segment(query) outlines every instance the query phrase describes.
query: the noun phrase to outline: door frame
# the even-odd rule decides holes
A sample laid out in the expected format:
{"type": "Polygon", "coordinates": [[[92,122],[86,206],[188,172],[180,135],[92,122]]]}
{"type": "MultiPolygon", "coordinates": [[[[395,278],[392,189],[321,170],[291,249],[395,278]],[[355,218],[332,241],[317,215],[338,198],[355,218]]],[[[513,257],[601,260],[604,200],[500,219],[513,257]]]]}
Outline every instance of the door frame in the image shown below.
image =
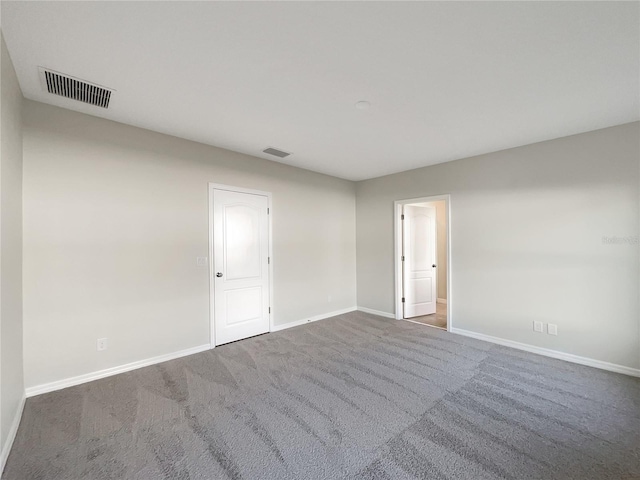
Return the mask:
{"type": "Polygon", "coordinates": [[[394,201],[394,261],[395,283],[395,320],[404,320],[403,316],[402,295],[403,286],[402,265],[402,225],[401,215],[403,206],[409,204],[424,203],[445,200],[447,260],[447,331],[451,331],[453,327],[452,289],[451,266],[452,253],[451,246],[451,194],[443,194],[439,195],[399,200],[394,201]]]}
{"type": "Polygon", "coordinates": [[[208,251],[209,257],[208,265],[209,273],[209,340],[211,349],[215,348],[215,320],[214,269],[214,215],[213,202],[214,190],[223,190],[233,192],[266,196],[268,203],[268,253],[270,260],[268,267],[269,283],[269,303],[270,307],[269,320],[269,332],[272,332],[274,327],[273,290],[273,269],[274,259],[273,255],[272,226],[272,193],[270,192],[227,185],[209,182],[208,185],[208,203],[209,223],[208,227],[209,241],[209,247],[208,251]]]}

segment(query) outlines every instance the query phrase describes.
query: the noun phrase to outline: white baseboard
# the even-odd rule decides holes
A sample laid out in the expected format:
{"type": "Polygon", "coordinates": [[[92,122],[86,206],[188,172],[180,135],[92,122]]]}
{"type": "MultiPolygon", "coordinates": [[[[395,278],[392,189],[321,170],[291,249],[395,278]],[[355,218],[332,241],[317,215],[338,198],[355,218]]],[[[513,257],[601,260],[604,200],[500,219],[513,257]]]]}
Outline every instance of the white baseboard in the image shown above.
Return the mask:
{"type": "Polygon", "coordinates": [[[447,299],[441,298],[437,298],[437,303],[443,304],[447,304],[447,299]]]}
{"type": "Polygon", "coordinates": [[[90,373],[53,382],[30,387],[26,389],[26,398],[85,383],[132,370],[164,362],[170,360],[202,352],[210,349],[210,345],[206,344],[200,346],[150,358],[90,373]]]}
{"type": "Polygon", "coordinates": [[[271,328],[271,332],[275,332],[309,323],[339,315],[355,311],[358,308],[354,307],[350,307],[345,309],[335,311],[296,321],[274,326],[271,328]]]}
{"type": "MultiPolygon", "coordinates": [[[[148,366],[209,350],[211,348],[209,344],[205,344],[200,346],[135,362],[69,378],[49,383],[34,386],[26,389],[26,398],[42,394],[85,383],[148,366]]],[[[339,310],[297,321],[273,327],[270,331],[274,332],[315,321],[350,312],[355,311],[357,307],[350,307],[350,308],[339,310]]]]}
{"type": "Polygon", "coordinates": [[[23,412],[25,404],[26,398],[24,393],[15,413],[14,418],[10,427],[5,443],[2,447],[0,455],[0,476],[1,478],[7,460],[15,439],[23,412]]]}
{"type": "Polygon", "coordinates": [[[395,319],[395,315],[391,313],[381,311],[367,308],[365,307],[358,306],[357,309],[359,311],[388,318],[395,319]]]}
{"type": "Polygon", "coordinates": [[[529,352],[578,364],[584,365],[600,369],[628,375],[636,377],[640,377],[640,369],[629,367],[571,354],[534,346],[514,341],[457,328],[451,328],[450,332],[461,335],[529,352]]]}

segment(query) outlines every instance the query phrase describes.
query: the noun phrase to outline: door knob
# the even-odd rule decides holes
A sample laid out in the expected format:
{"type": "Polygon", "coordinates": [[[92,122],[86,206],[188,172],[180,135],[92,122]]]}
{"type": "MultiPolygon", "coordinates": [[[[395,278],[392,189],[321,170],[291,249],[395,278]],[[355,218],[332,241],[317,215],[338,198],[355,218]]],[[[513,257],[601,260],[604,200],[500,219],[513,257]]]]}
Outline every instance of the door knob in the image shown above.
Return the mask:
{"type": "Polygon", "coordinates": [[[432,267],[435,268],[436,268],[436,264],[433,264],[432,267]]]}
{"type": "Polygon", "coordinates": [[[223,273],[219,272],[217,272],[216,275],[216,277],[222,277],[223,275],[223,273]]]}

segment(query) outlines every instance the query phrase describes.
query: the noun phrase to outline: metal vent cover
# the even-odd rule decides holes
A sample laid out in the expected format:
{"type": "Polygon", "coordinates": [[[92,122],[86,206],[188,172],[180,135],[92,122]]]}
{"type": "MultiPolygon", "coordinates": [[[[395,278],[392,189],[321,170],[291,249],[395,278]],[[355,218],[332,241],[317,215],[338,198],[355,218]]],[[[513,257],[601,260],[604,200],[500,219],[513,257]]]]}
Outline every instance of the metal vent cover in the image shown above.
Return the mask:
{"type": "Polygon", "coordinates": [[[262,151],[265,153],[276,156],[280,158],[283,158],[288,156],[292,154],[290,153],[270,147],[269,147],[262,151]]]}
{"type": "Polygon", "coordinates": [[[108,108],[113,90],[105,87],[82,80],[51,70],[39,67],[43,86],[47,92],[67,98],[103,108],[108,108]]]}

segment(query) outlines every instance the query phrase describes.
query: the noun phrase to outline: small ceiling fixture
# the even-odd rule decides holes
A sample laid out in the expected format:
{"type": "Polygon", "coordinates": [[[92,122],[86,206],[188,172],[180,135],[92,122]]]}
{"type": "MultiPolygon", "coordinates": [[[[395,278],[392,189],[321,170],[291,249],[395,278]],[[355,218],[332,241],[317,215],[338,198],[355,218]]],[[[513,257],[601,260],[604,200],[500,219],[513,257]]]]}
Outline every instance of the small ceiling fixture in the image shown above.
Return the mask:
{"type": "Polygon", "coordinates": [[[292,154],[281,150],[270,147],[269,147],[262,151],[265,153],[276,156],[280,158],[283,158],[288,156],[292,154]]]}
{"type": "Polygon", "coordinates": [[[92,105],[104,108],[108,108],[110,103],[111,95],[114,90],[104,87],[57,72],[40,67],[39,70],[44,90],[50,93],[92,105]]]}
{"type": "Polygon", "coordinates": [[[356,108],[360,110],[366,110],[370,108],[371,107],[371,103],[369,101],[363,100],[362,101],[358,101],[355,105],[356,108]]]}

